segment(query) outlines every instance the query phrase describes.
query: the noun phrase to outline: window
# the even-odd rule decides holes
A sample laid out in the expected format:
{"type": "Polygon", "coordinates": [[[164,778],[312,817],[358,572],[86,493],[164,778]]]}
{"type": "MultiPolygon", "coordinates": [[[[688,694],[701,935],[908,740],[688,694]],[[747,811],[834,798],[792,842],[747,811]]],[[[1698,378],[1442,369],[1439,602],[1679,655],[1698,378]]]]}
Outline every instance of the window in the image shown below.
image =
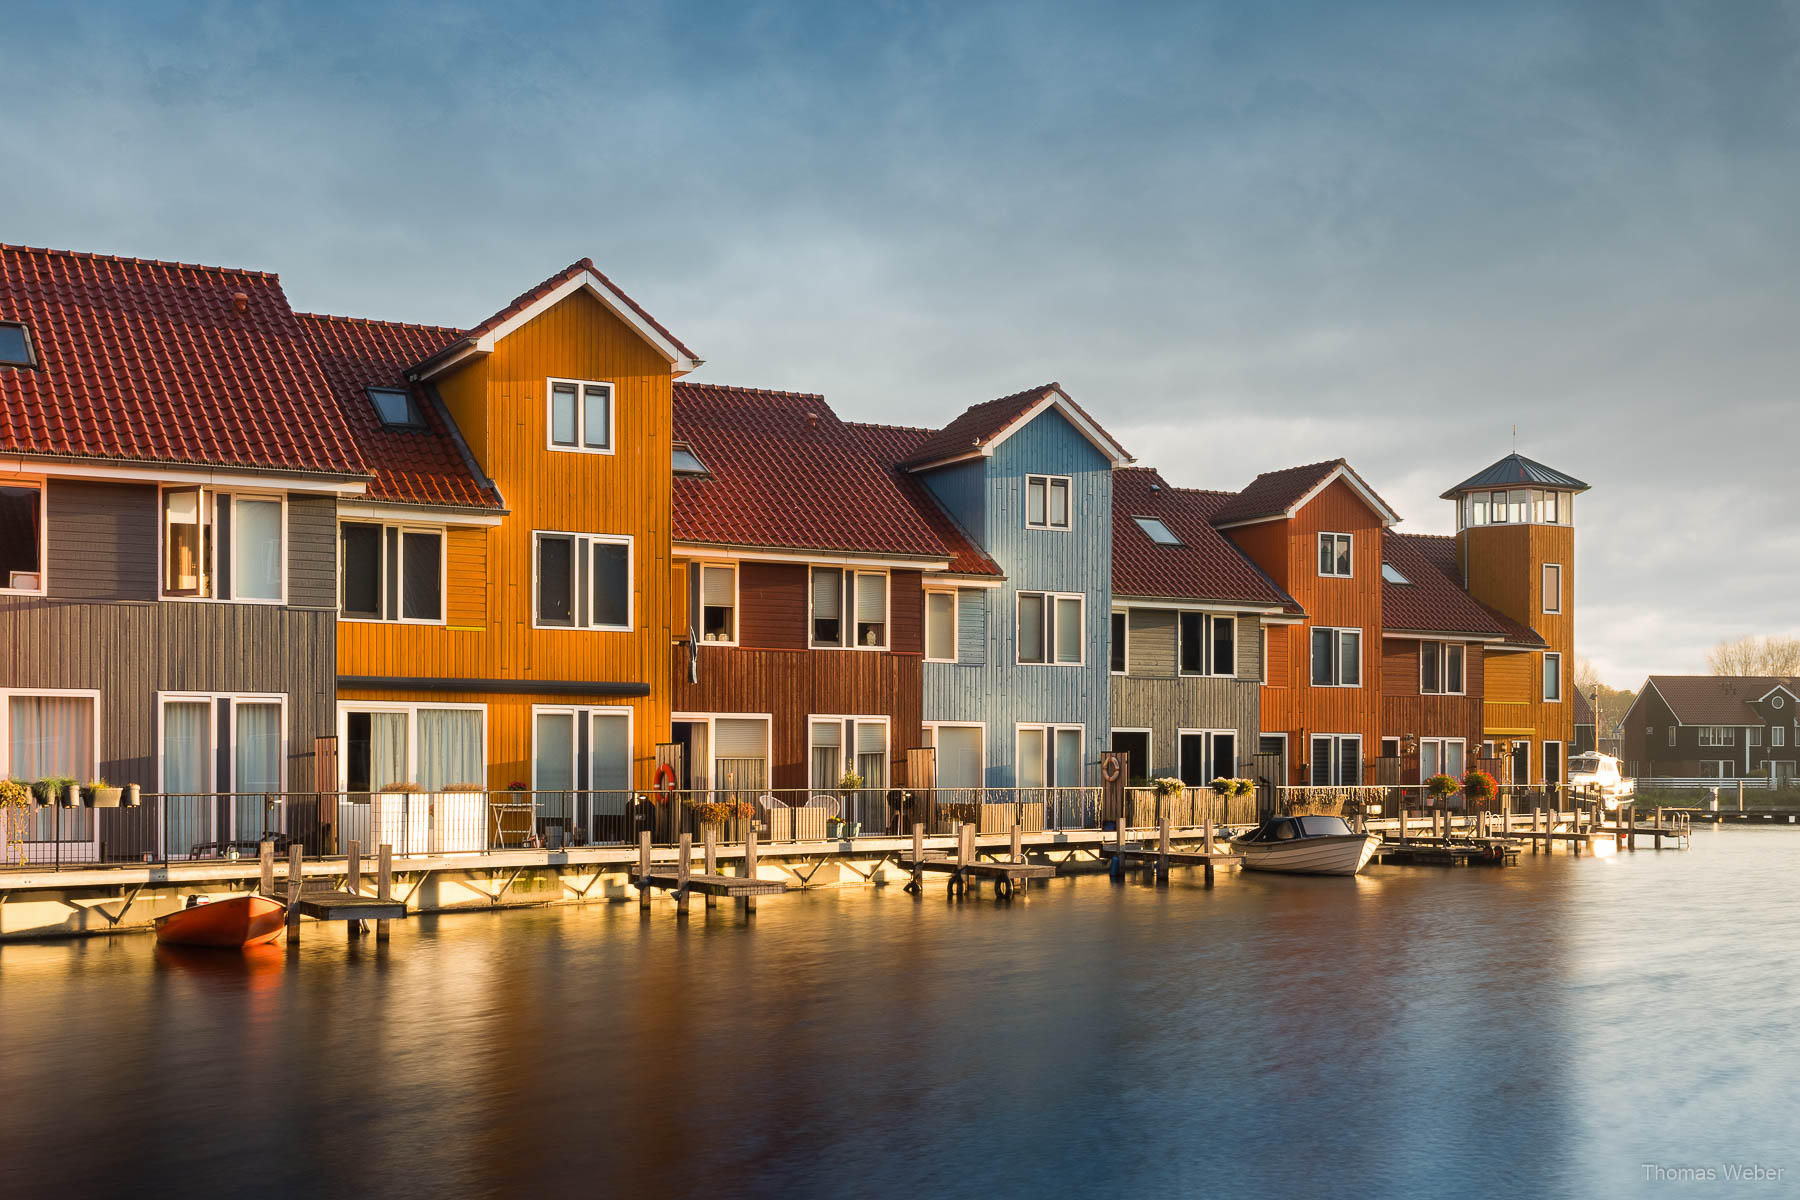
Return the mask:
{"type": "Polygon", "coordinates": [[[486,706],[465,704],[375,705],[351,701],[340,706],[340,740],[345,790],[356,793],[380,792],[393,783],[412,782],[431,792],[443,791],[449,784],[483,783],[486,779],[486,706]]]}
{"type": "Polygon", "coordinates": [[[927,738],[935,753],[935,784],[940,789],[975,789],[984,786],[984,726],[940,724],[926,727],[927,738]]]}
{"type": "Polygon", "coordinates": [[[381,423],[390,428],[416,429],[425,427],[425,421],[409,391],[404,389],[371,387],[366,391],[381,423]]]}
{"type": "Polygon", "coordinates": [[[225,492],[203,487],[172,487],[163,489],[161,522],[164,598],[204,598],[281,604],[285,595],[285,502],[283,497],[225,492]]]}
{"type": "Polygon", "coordinates": [[[340,615],[347,619],[434,624],[444,620],[445,564],[443,530],[347,521],[340,525],[340,615]]]}
{"type": "Polygon", "coordinates": [[[1110,661],[1109,668],[1111,673],[1122,675],[1128,672],[1128,612],[1113,612],[1110,618],[1110,661]]]}
{"type": "MultiPolygon", "coordinates": [[[[70,778],[83,782],[96,778],[98,767],[98,692],[0,692],[0,779],[16,779],[28,783],[51,778],[70,778]]],[[[92,809],[61,810],[51,806],[39,806],[24,824],[22,841],[92,843],[98,835],[92,809]]],[[[16,854],[21,847],[8,845],[5,849],[16,854]]]]}
{"type": "Polygon", "coordinates": [[[1181,612],[1179,616],[1179,669],[1182,674],[1230,677],[1236,675],[1236,618],[1231,615],[1213,615],[1197,612],[1181,612]]]}
{"type": "Polygon", "coordinates": [[[1345,735],[1325,734],[1313,736],[1310,740],[1311,756],[1306,777],[1311,786],[1354,786],[1362,784],[1361,735],[1345,735]]]}
{"type": "Polygon", "coordinates": [[[1735,746],[1735,728],[1726,726],[1700,726],[1698,736],[1698,745],[1703,748],[1719,748],[1735,746]]]}
{"type": "Polygon", "coordinates": [[[1028,475],[1026,479],[1026,525],[1031,528],[1070,529],[1070,479],[1063,477],[1028,475]]]}
{"type": "Polygon", "coordinates": [[[1731,760],[1699,760],[1698,765],[1701,778],[1718,779],[1729,779],[1734,778],[1735,763],[1731,760]]]}
{"type": "Polygon", "coordinates": [[[1361,629],[1314,627],[1311,632],[1311,679],[1314,686],[1325,687],[1361,687],[1360,655],[1361,629]]]}
{"type": "Polygon", "coordinates": [[[1179,746],[1178,776],[1184,784],[1195,787],[1208,786],[1214,778],[1237,778],[1240,773],[1236,756],[1237,737],[1235,731],[1210,731],[1182,730],[1178,732],[1179,746]]]}
{"type": "Polygon", "coordinates": [[[1769,727],[1769,743],[1772,748],[1785,747],[1785,737],[1786,731],[1784,727],[1778,725],[1769,727]]]}
{"type": "Polygon", "coordinates": [[[1560,702],[1562,698],[1561,653],[1548,653],[1543,654],[1543,701],[1548,702],[1560,702]]]}
{"type": "Polygon", "coordinates": [[[1464,676],[1465,648],[1462,643],[1420,642],[1420,691],[1424,694],[1463,694],[1465,690],[1464,676]]]}
{"type": "Polygon", "coordinates": [[[735,566],[723,565],[700,565],[698,569],[700,594],[700,637],[706,643],[737,644],[738,636],[735,621],[737,602],[737,570],[735,566]]]}
{"type": "Polygon", "coordinates": [[[1560,564],[1544,563],[1542,567],[1543,612],[1547,614],[1559,614],[1562,610],[1562,569],[1560,564]]]}
{"type": "Polygon", "coordinates": [[[1111,731],[1109,750],[1114,753],[1126,755],[1125,779],[1129,786],[1145,786],[1153,776],[1153,766],[1151,756],[1152,733],[1147,729],[1124,729],[1116,728],[1111,731]]]}
{"type": "MultiPolygon", "coordinates": [[[[533,790],[541,792],[595,792],[618,793],[611,804],[590,796],[587,811],[593,827],[587,841],[602,839],[602,816],[612,816],[611,828],[618,829],[632,784],[633,751],[630,708],[533,705],[533,790]]],[[[574,812],[563,811],[561,817],[575,816],[578,827],[587,824],[578,805],[574,812]]],[[[548,798],[540,803],[556,804],[548,798]]]]}
{"type": "Polygon", "coordinates": [[[1465,743],[1462,739],[1420,739],[1420,782],[1425,781],[1438,774],[1445,774],[1460,780],[1464,773],[1465,743]]]}
{"type": "Polygon", "coordinates": [[[882,650],[887,648],[887,617],[890,579],[886,572],[848,570],[834,567],[812,569],[812,645],[817,648],[846,648],[882,650]]]}
{"type": "Polygon", "coordinates": [[[1677,726],[1671,724],[1667,730],[1667,746],[1672,748],[1677,746],[1677,726]]]}
{"type": "Polygon", "coordinates": [[[1322,533],[1318,535],[1319,557],[1319,576],[1349,578],[1352,574],[1352,535],[1339,533],[1322,533]]]}
{"type": "Polygon", "coordinates": [[[958,595],[955,590],[927,590],[925,597],[925,661],[955,662],[957,658],[958,595]]]}
{"type": "Polygon", "coordinates": [[[1762,742],[1761,733],[1761,729],[1756,727],[1746,727],[1745,732],[1746,738],[1745,747],[1760,747],[1762,742]]]}
{"type": "Polygon", "coordinates": [[[631,538],[619,536],[537,532],[535,549],[536,627],[629,630],[632,626],[631,538]]]}
{"type": "Polygon", "coordinates": [[[1020,725],[1017,732],[1016,786],[1023,788],[1076,787],[1083,785],[1084,730],[1081,726],[1020,725]]]}
{"type": "Polygon", "coordinates": [[[1019,592],[1017,598],[1017,661],[1022,664],[1079,665],[1083,662],[1084,638],[1084,596],[1034,592],[1019,592]]]}
{"type": "Polygon", "coordinates": [[[1410,585],[1410,581],[1396,568],[1390,564],[1384,563],[1382,567],[1382,577],[1385,582],[1400,585],[1410,585]]]}
{"type": "Polygon", "coordinates": [[[30,368],[37,366],[28,330],[23,324],[14,322],[0,322],[0,366],[30,368]]]}
{"type": "Polygon", "coordinates": [[[672,445],[672,467],[675,475],[706,476],[710,473],[688,443],[677,442],[672,445]]]}
{"type": "Polygon", "coordinates": [[[1496,524],[1508,522],[1508,506],[1505,492],[1495,492],[1491,494],[1490,507],[1490,520],[1496,524]]]}
{"type": "Polygon", "coordinates": [[[171,857],[187,857],[195,845],[224,839],[252,841],[283,832],[285,821],[284,791],[287,748],[285,696],[196,693],[163,693],[158,696],[161,738],[160,789],[164,794],[163,848],[171,857]],[[214,793],[231,793],[222,827],[214,793]]]}
{"type": "Polygon", "coordinates": [[[39,593],[43,591],[44,542],[46,521],[42,487],[37,485],[8,484],[0,487],[0,591],[39,593]]]}
{"type": "Polygon", "coordinates": [[[1161,519],[1144,516],[1138,516],[1133,519],[1154,544],[1165,546],[1179,546],[1183,544],[1161,519]]]}
{"type": "Polygon", "coordinates": [[[862,789],[883,790],[887,787],[888,727],[886,717],[812,717],[810,725],[809,786],[816,790],[837,789],[843,776],[853,771],[862,778],[862,789]]]}
{"type": "Polygon", "coordinates": [[[548,384],[548,423],[550,448],[556,450],[611,454],[613,447],[613,385],[608,383],[551,379],[548,384]]]}

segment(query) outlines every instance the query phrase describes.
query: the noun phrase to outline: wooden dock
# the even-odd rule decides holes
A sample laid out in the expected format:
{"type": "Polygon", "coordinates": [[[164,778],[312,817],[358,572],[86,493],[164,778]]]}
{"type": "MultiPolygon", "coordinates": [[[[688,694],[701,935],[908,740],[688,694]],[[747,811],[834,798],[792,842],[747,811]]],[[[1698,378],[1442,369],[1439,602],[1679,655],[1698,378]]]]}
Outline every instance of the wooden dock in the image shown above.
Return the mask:
{"type": "Polygon", "coordinates": [[[912,874],[905,890],[922,896],[924,872],[948,874],[947,895],[959,898],[971,892],[978,895],[982,879],[991,881],[996,899],[1009,899],[1032,879],[1054,878],[1057,871],[1055,864],[1026,862],[1022,850],[1022,833],[1019,826],[1014,826],[1006,857],[997,860],[980,858],[975,841],[976,827],[972,824],[961,825],[956,830],[957,848],[955,855],[923,852],[923,824],[914,824],[911,852],[896,856],[896,864],[912,874]]]}
{"type": "Polygon", "coordinates": [[[260,844],[260,894],[286,905],[286,933],[290,946],[298,943],[301,917],[328,922],[345,922],[351,939],[363,934],[362,921],[376,921],[379,941],[388,939],[388,921],[407,918],[407,903],[392,896],[392,847],[383,844],[378,851],[377,895],[371,896],[361,892],[361,860],[358,842],[349,843],[344,885],[340,888],[321,881],[305,882],[302,871],[302,847],[297,842],[289,846],[289,869],[284,890],[278,890],[275,882],[273,842],[265,841],[260,844]]]}
{"type": "Polygon", "coordinates": [[[1416,837],[1403,841],[1385,841],[1377,848],[1373,857],[1383,863],[1401,865],[1430,865],[1455,867],[1474,865],[1509,865],[1517,862],[1522,847],[1505,839],[1497,838],[1442,838],[1416,837]]]}
{"type": "Polygon", "coordinates": [[[690,894],[700,894],[710,910],[720,896],[738,902],[746,914],[754,913],[758,896],[781,894],[788,889],[783,881],[758,878],[756,833],[751,829],[746,842],[743,875],[726,876],[717,870],[717,844],[709,828],[703,840],[703,871],[692,871],[692,834],[681,834],[677,858],[673,864],[652,862],[652,834],[647,831],[640,833],[638,870],[636,877],[640,908],[648,910],[653,892],[658,889],[673,892],[679,917],[688,914],[690,894]]]}
{"type": "Polygon", "coordinates": [[[1126,863],[1135,862],[1149,867],[1158,882],[1167,882],[1171,867],[1198,867],[1204,870],[1204,884],[1209,887],[1214,885],[1217,867],[1242,864],[1242,854],[1217,850],[1212,822],[1208,820],[1203,827],[1202,842],[1200,849],[1180,849],[1173,846],[1170,819],[1165,817],[1160,820],[1157,844],[1126,844],[1122,821],[1115,829],[1115,841],[1109,852],[1111,859],[1110,873],[1114,879],[1122,878],[1126,863]]]}

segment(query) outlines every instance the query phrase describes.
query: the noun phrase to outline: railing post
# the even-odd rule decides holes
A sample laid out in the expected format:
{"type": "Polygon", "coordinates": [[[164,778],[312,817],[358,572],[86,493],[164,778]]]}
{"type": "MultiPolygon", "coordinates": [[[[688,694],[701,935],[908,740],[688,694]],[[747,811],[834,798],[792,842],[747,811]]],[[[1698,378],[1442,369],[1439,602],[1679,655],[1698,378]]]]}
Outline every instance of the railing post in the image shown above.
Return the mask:
{"type": "Polygon", "coordinates": [[[1023,863],[1024,859],[1022,851],[1022,826],[1016,819],[1011,828],[1010,851],[1010,859],[1014,864],[1023,863]]]}
{"type": "MultiPolygon", "coordinates": [[[[352,895],[359,895],[361,868],[360,843],[354,839],[348,843],[347,856],[345,890],[352,895]]],[[[353,942],[361,933],[361,922],[354,920],[346,922],[347,938],[353,942]]]]}

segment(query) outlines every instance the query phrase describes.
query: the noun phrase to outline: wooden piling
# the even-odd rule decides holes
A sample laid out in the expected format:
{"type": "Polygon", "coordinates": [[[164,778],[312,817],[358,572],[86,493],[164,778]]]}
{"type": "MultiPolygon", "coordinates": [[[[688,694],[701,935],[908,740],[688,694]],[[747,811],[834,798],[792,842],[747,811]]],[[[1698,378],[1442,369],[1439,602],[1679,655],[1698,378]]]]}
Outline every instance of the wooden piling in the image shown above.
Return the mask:
{"type": "Polygon", "coordinates": [[[297,842],[290,845],[287,907],[285,916],[289,945],[295,945],[299,943],[300,901],[303,885],[302,865],[304,848],[297,842]]]}
{"type": "Polygon", "coordinates": [[[688,885],[691,869],[692,834],[684,831],[679,839],[676,898],[678,916],[685,916],[689,908],[689,890],[688,885]]]}
{"type": "Polygon", "coordinates": [[[648,830],[640,831],[639,846],[640,851],[638,882],[640,910],[648,910],[651,902],[651,889],[648,882],[651,864],[652,850],[652,833],[648,830]]]}
{"type": "Polygon", "coordinates": [[[1628,851],[1635,851],[1636,823],[1636,817],[1635,804],[1626,807],[1626,823],[1625,846],[1628,851]]]}
{"type": "Polygon", "coordinates": [[[1024,858],[1022,847],[1022,826],[1016,821],[1012,826],[1010,844],[1010,861],[1014,863],[1024,863],[1024,858]]]}
{"type": "MultiPolygon", "coordinates": [[[[1534,834],[1539,833],[1542,820],[1543,810],[1539,807],[1534,807],[1531,816],[1532,821],[1531,828],[1534,834]]],[[[1549,846],[1549,837],[1541,838],[1534,836],[1532,840],[1532,854],[1536,855],[1539,851],[1541,843],[1547,854],[1549,846]]]]}
{"type": "Polygon", "coordinates": [[[915,896],[923,896],[923,870],[922,866],[924,831],[923,823],[915,822],[912,827],[912,888],[915,896]]]}
{"type": "Polygon", "coordinates": [[[1397,805],[1397,815],[1398,827],[1396,837],[1398,844],[1403,847],[1406,841],[1407,811],[1406,805],[1402,804],[1397,805]]]}
{"type": "MultiPolygon", "coordinates": [[[[717,874],[716,830],[708,824],[703,830],[703,847],[704,873],[708,875],[717,874]]],[[[704,897],[704,906],[708,909],[716,908],[716,897],[709,892],[704,897]]]]}
{"type": "MultiPolygon", "coordinates": [[[[361,849],[359,841],[351,840],[347,847],[347,857],[345,890],[352,894],[360,894],[361,858],[361,849]]],[[[347,939],[353,941],[362,934],[362,923],[356,920],[346,921],[347,939]]]]}
{"type": "Polygon", "coordinates": [[[260,890],[261,895],[270,896],[275,895],[274,872],[274,844],[272,840],[264,840],[259,844],[260,890]]]}
{"type": "Polygon", "coordinates": [[[1653,848],[1659,851],[1662,847],[1663,807],[1658,805],[1655,809],[1655,820],[1656,832],[1654,836],[1653,848]]]}
{"type": "MultiPolygon", "coordinates": [[[[377,873],[377,898],[388,902],[393,899],[393,852],[391,844],[383,843],[378,846],[377,873]]],[[[378,942],[387,942],[390,934],[390,922],[387,918],[376,921],[376,934],[378,942]]]]}
{"type": "MultiPolygon", "coordinates": [[[[744,877],[752,879],[757,878],[759,868],[758,859],[757,833],[753,824],[747,831],[745,847],[744,877]]],[[[756,896],[744,896],[741,901],[744,911],[747,915],[756,912],[756,896]]]]}
{"type": "Polygon", "coordinates": [[[1159,882],[1167,882],[1169,867],[1169,854],[1171,846],[1171,819],[1165,814],[1159,819],[1159,852],[1156,869],[1156,877],[1159,882]]]}
{"type": "MultiPolygon", "coordinates": [[[[1205,852],[1210,856],[1215,852],[1215,837],[1213,820],[1209,815],[1203,822],[1203,844],[1205,852]]],[[[1211,865],[1209,861],[1208,868],[1208,878],[1211,879],[1211,865]]]]}

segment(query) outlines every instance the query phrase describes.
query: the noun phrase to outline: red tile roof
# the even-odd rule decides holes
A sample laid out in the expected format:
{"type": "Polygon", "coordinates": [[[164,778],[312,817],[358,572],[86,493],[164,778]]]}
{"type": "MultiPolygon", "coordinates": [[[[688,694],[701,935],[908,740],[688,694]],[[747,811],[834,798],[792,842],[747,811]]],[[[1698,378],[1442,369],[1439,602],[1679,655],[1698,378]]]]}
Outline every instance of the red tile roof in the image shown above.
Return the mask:
{"type": "Polygon", "coordinates": [[[1454,537],[1439,535],[1406,534],[1385,531],[1382,546],[1383,560],[1410,582],[1402,585],[1382,579],[1383,628],[1390,632],[1453,634],[1486,638],[1500,637],[1509,644],[1534,647],[1546,645],[1541,637],[1526,626],[1486,607],[1469,595],[1460,582],[1461,576],[1454,537]]]}
{"type": "Polygon", "coordinates": [[[688,358],[700,362],[698,356],[596,267],[590,258],[583,258],[551,276],[515,298],[500,310],[463,333],[454,341],[439,348],[410,366],[421,368],[456,345],[483,337],[572,279],[586,273],[592,274],[645,322],[688,358]]]}
{"type": "Polygon", "coordinates": [[[376,476],[367,493],[372,500],[479,508],[499,508],[503,502],[491,484],[478,477],[457,441],[447,414],[436,404],[424,385],[409,383],[405,375],[410,364],[462,336],[458,329],[309,314],[300,317],[312,338],[322,370],[332,386],[343,413],[376,476]],[[407,389],[428,427],[416,430],[390,428],[381,422],[366,392],[369,387],[407,389]]]}
{"type": "Polygon", "coordinates": [[[1210,524],[1209,515],[1217,494],[1170,487],[1156,470],[1148,468],[1118,468],[1113,471],[1113,591],[1115,595],[1237,602],[1276,606],[1295,615],[1303,615],[1301,608],[1210,524]],[[1178,546],[1157,545],[1133,518],[1140,516],[1159,518],[1182,543],[1178,546]]]}
{"type": "Polygon", "coordinates": [[[1689,676],[1651,675],[1648,681],[1664,699],[1680,723],[1687,725],[1764,725],[1766,720],[1748,705],[1760,699],[1774,688],[1783,687],[1800,696],[1800,677],[1764,676],[1689,676]]]}
{"type": "Polygon", "coordinates": [[[938,462],[980,450],[1002,435],[1037,404],[1054,394],[1118,449],[1121,456],[1128,458],[1111,438],[1055,381],[972,406],[943,428],[923,440],[905,465],[916,467],[938,462]]]}
{"type": "Polygon", "coordinates": [[[1392,512],[1391,508],[1343,458],[1281,469],[1260,474],[1248,485],[1215,511],[1213,520],[1216,525],[1244,523],[1284,516],[1288,510],[1340,468],[1382,509],[1392,512]]]}
{"type": "Polygon", "coordinates": [[[706,476],[677,476],[674,482],[674,534],[676,541],[713,545],[945,559],[951,555],[927,519],[855,434],[819,396],[677,381],[674,386],[675,437],[689,444],[710,473],[706,476]]]}
{"type": "Polygon", "coordinates": [[[258,272],[0,245],[0,318],[27,324],[40,363],[37,369],[0,368],[0,452],[365,476],[365,461],[317,363],[307,332],[289,306],[276,275],[258,272]]]}
{"type": "Polygon", "coordinates": [[[936,433],[929,429],[853,423],[847,425],[858,436],[868,450],[888,471],[891,479],[922,515],[951,555],[949,573],[980,577],[999,577],[1003,574],[998,566],[936,500],[916,477],[904,469],[903,464],[916,455],[917,448],[936,433]]]}

